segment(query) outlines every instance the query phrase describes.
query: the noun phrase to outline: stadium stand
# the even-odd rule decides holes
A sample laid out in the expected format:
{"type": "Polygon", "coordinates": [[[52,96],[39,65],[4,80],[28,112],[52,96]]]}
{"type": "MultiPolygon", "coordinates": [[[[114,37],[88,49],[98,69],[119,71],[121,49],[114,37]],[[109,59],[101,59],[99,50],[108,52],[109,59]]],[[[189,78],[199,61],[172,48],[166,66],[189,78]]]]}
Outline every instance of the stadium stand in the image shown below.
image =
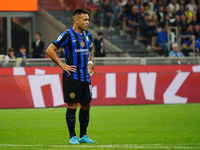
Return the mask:
{"type": "MultiPolygon", "coordinates": [[[[128,54],[129,56],[136,57],[148,57],[161,56],[163,55],[162,48],[158,47],[156,43],[156,37],[150,39],[151,43],[150,46],[147,42],[147,38],[141,36],[140,32],[137,28],[136,39],[132,39],[132,29],[128,26],[127,22],[128,18],[126,15],[130,15],[130,12],[127,14],[127,10],[123,17],[123,22],[116,18],[114,23],[118,24],[121,23],[122,28],[121,29],[114,25],[116,31],[109,31],[106,23],[103,31],[102,31],[106,40],[107,40],[114,45],[124,53],[128,54]]],[[[91,23],[90,28],[95,32],[99,32],[99,21],[98,14],[101,9],[101,5],[104,1],[97,1],[100,3],[92,3],[92,0],[88,1],[82,1],[77,3],[77,1],[65,0],[55,0],[51,2],[51,4],[46,5],[47,0],[42,0],[42,5],[40,6],[44,9],[58,20],[67,26],[71,26],[73,23],[71,18],[72,10],[78,7],[83,7],[90,10],[92,13],[91,23]],[[53,4],[56,7],[51,8],[53,4]],[[49,8],[48,5],[52,5],[49,8]]],[[[153,0],[148,3],[149,4],[145,3],[132,1],[131,6],[137,6],[140,17],[140,21],[142,20],[144,13],[149,13],[150,15],[155,14],[159,15],[158,17],[158,21],[155,26],[159,26],[169,22],[170,27],[175,25],[175,14],[181,14],[180,10],[174,12],[170,12],[170,9],[173,4],[168,1],[165,4],[163,16],[158,12],[159,7],[164,5],[159,1],[153,0]],[[164,15],[168,20],[167,22],[164,20],[164,15]]],[[[168,41],[169,47],[169,52],[171,49],[171,44],[174,42],[178,42],[181,46],[181,42],[178,37],[175,41],[168,41]]],[[[119,0],[110,0],[110,5],[111,4],[119,0]]],[[[172,30],[176,36],[181,36],[176,33],[172,30]]],[[[172,35],[168,33],[169,38],[170,40],[172,35]]],[[[186,9],[181,13],[186,13],[187,6],[186,9]]],[[[186,0],[185,4],[190,4],[186,0]]],[[[176,26],[180,24],[176,22],[176,26]]],[[[196,6],[199,5],[196,1],[196,6]]],[[[124,8],[124,5],[120,7],[124,8]]],[[[189,54],[193,55],[192,52],[189,54]]],[[[107,22],[105,19],[105,23],[107,22]]],[[[195,38],[193,42],[195,42],[195,38]]],[[[158,27],[155,28],[158,29],[158,27]]],[[[150,21],[151,23],[151,18],[150,21]]]]}
{"type": "Polygon", "coordinates": [[[59,11],[64,10],[66,10],[66,5],[64,1],[65,0],[50,0],[52,1],[46,0],[39,0],[38,3],[39,1],[39,6],[45,10],[48,11],[49,10],[53,11],[52,10],[56,11],[57,10],[61,10],[59,11]]]}
{"type": "MultiPolygon", "coordinates": [[[[115,31],[108,31],[108,30],[106,27],[103,32],[105,39],[109,41],[112,45],[114,45],[124,53],[134,57],[145,57],[150,56],[148,51],[143,47],[140,45],[134,45],[134,41],[131,40],[130,35],[122,31],[117,30],[115,31]]],[[[71,16],[72,15],[72,11],[58,10],[49,10],[50,8],[46,9],[49,11],[46,11],[50,14],[69,28],[73,23],[71,16]]],[[[99,29],[97,25],[93,22],[91,22],[90,29],[92,29],[95,31],[99,31],[99,29]]],[[[110,52],[108,47],[106,47],[107,53],[107,54],[112,53],[114,52],[110,52]]],[[[113,56],[117,56],[114,54],[110,55],[113,56]]],[[[119,54],[118,52],[118,56],[122,56],[119,54]]],[[[94,19],[92,18],[91,20],[93,21],[94,19]]],[[[113,47],[112,48],[113,50],[113,47]]],[[[151,54],[152,56],[152,53],[151,54]]]]}
{"type": "MultiPolygon", "coordinates": [[[[133,39],[132,34],[132,28],[127,24],[128,20],[128,15],[130,15],[131,11],[126,11],[123,16],[123,21],[116,18],[115,17],[115,21],[119,26],[114,25],[115,31],[109,31],[106,19],[105,22],[104,30],[100,30],[99,23],[98,13],[101,7],[102,0],[97,3],[93,0],[85,0],[81,1],[75,0],[54,0],[50,1],[46,0],[39,0],[38,2],[39,8],[36,17],[36,28],[44,31],[43,35],[43,39],[48,39],[47,43],[51,42],[56,35],[65,30],[69,28],[73,25],[72,15],[72,11],[76,8],[80,7],[85,8],[91,11],[91,17],[89,29],[95,39],[97,32],[101,31],[103,33],[105,40],[106,53],[106,57],[144,57],[159,57],[163,58],[163,52],[162,48],[157,45],[156,40],[156,36],[152,37],[152,39],[148,39],[147,37],[143,37],[139,28],[136,29],[136,37],[137,38],[133,39]],[[45,33],[49,32],[49,35],[45,34],[45,33]],[[150,45],[148,41],[151,41],[150,45]],[[51,32],[48,31],[51,30],[51,32]]],[[[171,1],[162,2],[158,0],[149,0],[149,3],[141,3],[144,1],[127,0],[127,2],[131,2],[130,8],[137,5],[139,17],[139,21],[141,21],[146,13],[150,15],[157,14],[158,19],[153,27],[157,26],[155,27],[159,33],[161,26],[166,23],[169,24],[169,29],[167,33],[169,41],[168,42],[169,47],[168,51],[172,50],[171,49],[171,45],[175,42],[179,44],[182,48],[183,41],[185,34],[184,26],[187,27],[191,24],[185,24],[183,25],[180,21],[176,20],[175,16],[179,15],[181,20],[182,15],[187,16],[183,14],[186,12],[183,7],[183,1],[177,1],[177,3],[182,4],[180,8],[184,10],[178,10],[174,15],[170,10],[168,6],[171,1]],[[162,13],[158,12],[158,8],[163,8],[162,13]]],[[[188,49],[184,47],[184,51],[186,51],[187,55],[184,56],[198,56],[200,52],[195,52],[195,40],[199,37],[197,33],[195,33],[195,39],[191,34],[192,46],[188,48],[190,48],[190,52],[188,53],[188,49]]],[[[200,22],[198,17],[200,13],[200,2],[196,1],[197,10],[193,16],[198,16],[191,22],[193,27],[198,25],[199,27],[200,22]]],[[[115,2],[121,0],[110,0],[110,3],[115,2]]],[[[190,3],[188,1],[184,1],[185,6],[190,3]]],[[[124,10],[125,3],[119,7],[122,7],[124,10]]],[[[149,23],[153,23],[152,22],[151,18],[149,23]]],[[[149,30],[153,30],[150,27],[149,30]]]]}

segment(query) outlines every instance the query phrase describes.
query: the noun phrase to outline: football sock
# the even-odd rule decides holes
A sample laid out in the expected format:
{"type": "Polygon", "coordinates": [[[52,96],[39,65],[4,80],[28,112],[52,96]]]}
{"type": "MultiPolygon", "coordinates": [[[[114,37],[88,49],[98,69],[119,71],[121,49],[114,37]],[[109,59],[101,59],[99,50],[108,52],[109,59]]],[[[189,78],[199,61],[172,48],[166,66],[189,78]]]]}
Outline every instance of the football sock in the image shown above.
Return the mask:
{"type": "Polygon", "coordinates": [[[73,109],[67,108],[66,115],[66,120],[69,132],[70,136],[71,139],[72,136],[76,136],[75,131],[75,125],[76,119],[75,112],[76,114],[76,109],[73,109]]]}
{"type": "Polygon", "coordinates": [[[80,109],[79,114],[80,129],[80,137],[83,137],[81,136],[86,135],[86,132],[89,121],[89,109],[87,110],[80,109]]]}

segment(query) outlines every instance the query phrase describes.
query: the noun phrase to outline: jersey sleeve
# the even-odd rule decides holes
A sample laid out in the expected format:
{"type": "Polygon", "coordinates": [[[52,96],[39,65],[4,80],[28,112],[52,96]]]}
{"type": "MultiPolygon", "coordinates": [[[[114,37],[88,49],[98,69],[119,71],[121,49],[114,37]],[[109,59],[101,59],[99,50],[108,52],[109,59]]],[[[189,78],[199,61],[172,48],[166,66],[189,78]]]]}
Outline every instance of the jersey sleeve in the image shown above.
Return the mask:
{"type": "Polygon", "coordinates": [[[53,44],[58,48],[62,47],[68,44],[69,35],[68,32],[64,31],[66,32],[64,32],[59,36],[58,37],[56,40],[51,43],[53,44]]]}

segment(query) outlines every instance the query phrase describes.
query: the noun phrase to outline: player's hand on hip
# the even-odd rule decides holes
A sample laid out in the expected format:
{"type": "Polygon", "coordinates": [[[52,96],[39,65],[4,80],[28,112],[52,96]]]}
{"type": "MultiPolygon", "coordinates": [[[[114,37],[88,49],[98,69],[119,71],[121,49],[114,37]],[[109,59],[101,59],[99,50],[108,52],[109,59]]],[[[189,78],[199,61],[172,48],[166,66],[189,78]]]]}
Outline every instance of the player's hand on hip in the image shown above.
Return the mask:
{"type": "Polygon", "coordinates": [[[61,67],[64,71],[65,71],[70,75],[72,74],[69,72],[75,72],[76,70],[76,66],[72,66],[65,64],[61,67]]]}

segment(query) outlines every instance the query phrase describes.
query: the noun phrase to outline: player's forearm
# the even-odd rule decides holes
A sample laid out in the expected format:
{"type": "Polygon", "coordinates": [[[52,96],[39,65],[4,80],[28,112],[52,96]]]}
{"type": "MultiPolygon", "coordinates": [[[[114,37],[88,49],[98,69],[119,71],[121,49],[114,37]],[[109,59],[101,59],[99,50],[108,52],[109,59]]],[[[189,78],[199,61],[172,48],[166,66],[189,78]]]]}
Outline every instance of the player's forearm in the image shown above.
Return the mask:
{"type": "Polygon", "coordinates": [[[89,57],[88,61],[92,61],[93,63],[94,57],[89,57]]]}
{"type": "Polygon", "coordinates": [[[92,49],[89,54],[89,56],[88,61],[92,61],[93,63],[94,57],[94,50],[92,49]]]}
{"type": "Polygon", "coordinates": [[[53,61],[59,66],[62,68],[63,64],[63,63],[58,57],[55,51],[55,48],[53,48],[52,44],[50,44],[46,51],[46,52],[48,55],[52,60],[53,61]]]}
{"type": "Polygon", "coordinates": [[[94,54],[94,50],[92,48],[89,54],[88,63],[88,72],[89,74],[92,73],[93,64],[94,54]]]}

